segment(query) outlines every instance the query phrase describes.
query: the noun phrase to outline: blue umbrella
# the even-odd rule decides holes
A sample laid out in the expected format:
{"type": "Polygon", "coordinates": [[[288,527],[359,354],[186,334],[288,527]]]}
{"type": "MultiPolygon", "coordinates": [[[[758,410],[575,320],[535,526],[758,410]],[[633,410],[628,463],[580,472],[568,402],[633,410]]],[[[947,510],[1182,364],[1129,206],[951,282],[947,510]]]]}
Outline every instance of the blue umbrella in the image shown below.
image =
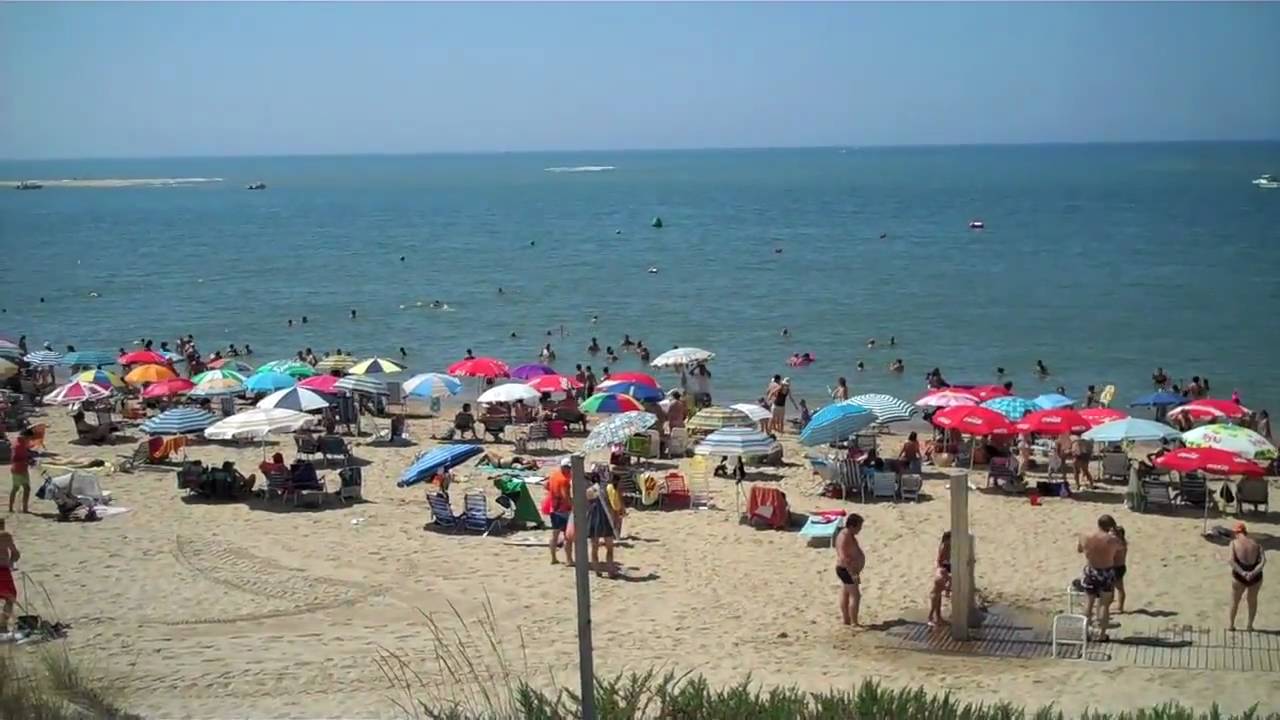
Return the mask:
{"type": "Polygon", "coordinates": [[[1165,407],[1183,404],[1187,400],[1179,394],[1161,390],[1153,392],[1135,399],[1130,405],[1130,407],[1137,407],[1141,406],[1152,407],[1165,407]]]}
{"type": "Polygon", "coordinates": [[[272,392],[294,386],[296,382],[295,378],[282,373],[268,371],[254,374],[244,383],[244,389],[250,392],[272,392]]]}
{"type": "Polygon", "coordinates": [[[695,453],[701,455],[742,456],[761,456],[770,454],[778,444],[777,440],[754,428],[730,427],[713,432],[695,447],[695,453]]]}
{"type": "Polygon", "coordinates": [[[82,366],[97,367],[116,364],[119,356],[114,352],[90,350],[70,352],[63,356],[60,364],[67,366],[82,366]]]}
{"type": "Polygon", "coordinates": [[[419,456],[410,467],[405,470],[397,483],[397,487],[407,487],[430,478],[439,470],[447,470],[482,452],[482,447],[474,444],[456,444],[440,446],[419,456]]]}
{"type": "Polygon", "coordinates": [[[1030,400],[1013,396],[1003,396],[990,399],[982,403],[982,406],[995,411],[1012,421],[1020,420],[1024,416],[1032,412],[1036,412],[1045,408],[1030,400]]]}
{"type": "Polygon", "coordinates": [[[1083,437],[1088,440],[1106,443],[1128,441],[1154,441],[1164,439],[1176,439],[1181,437],[1181,433],[1176,429],[1162,423],[1138,418],[1126,418],[1104,423],[1084,433],[1083,437]]]}
{"type": "Polygon", "coordinates": [[[642,402],[657,402],[662,400],[664,395],[661,391],[647,384],[627,381],[603,382],[598,388],[599,392],[604,392],[628,395],[642,402]]]}
{"type": "Polygon", "coordinates": [[[219,419],[211,413],[194,408],[185,407],[169,410],[144,422],[141,429],[149,435],[182,435],[200,432],[215,423],[219,419]]]}
{"type": "Polygon", "coordinates": [[[424,373],[415,376],[403,382],[402,387],[405,393],[410,396],[428,398],[440,398],[455,395],[461,392],[463,388],[462,382],[451,376],[439,373],[424,373]]]}
{"type": "Polygon", "coordinates": [[[804,445],[809,446],[826,444],[847,439],[857,432],[875,421],[875,414],[861,405],[849,404],[828,405],[815,413],[801,433],[801,440],[804,445]]]}
{"type": "Polygon", "coordinates": [[[1077,401],[1059,393],[1042,394],[1035,399],[1034,402],[1040,409],[1058,409],[1075,405],[1077,401]]]}

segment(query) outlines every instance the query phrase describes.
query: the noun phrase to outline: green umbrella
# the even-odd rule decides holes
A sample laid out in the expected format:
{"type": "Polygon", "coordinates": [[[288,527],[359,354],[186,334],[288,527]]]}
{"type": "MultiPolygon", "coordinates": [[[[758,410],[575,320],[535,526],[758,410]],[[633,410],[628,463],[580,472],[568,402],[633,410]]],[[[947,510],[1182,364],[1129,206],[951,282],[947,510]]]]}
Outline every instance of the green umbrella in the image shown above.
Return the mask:
{"type": "Polygon", "coordinates": [[[243,384],[246,378],[242,374],[230,369],[215,369],[200,373],[192,378],[191,381],[198,385],[208,380],[217,379],[228,379],[243,384]]]}
{"type": "Polygon", "coordinates": [[[270,362],[257,368],[254,374],[259,374],[267,372],[272,372],[281,373],[297,379],[310,377],[319,373],[309,365],[303,362],[294,360],[281,360],[270,362]]]}

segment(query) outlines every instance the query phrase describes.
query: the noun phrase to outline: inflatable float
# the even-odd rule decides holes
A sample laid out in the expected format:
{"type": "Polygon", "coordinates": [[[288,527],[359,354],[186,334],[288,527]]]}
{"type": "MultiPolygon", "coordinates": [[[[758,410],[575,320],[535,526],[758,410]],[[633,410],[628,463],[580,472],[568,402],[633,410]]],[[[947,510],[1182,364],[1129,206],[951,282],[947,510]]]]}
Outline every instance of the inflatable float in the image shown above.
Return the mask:
{"type": "Polygon", "coordinates": [[[787,360],[787,364],[792,367],[805,367],[815,362],[816,358],[811,354],[806,352],[802,354],[794,354],[787,360]]]}

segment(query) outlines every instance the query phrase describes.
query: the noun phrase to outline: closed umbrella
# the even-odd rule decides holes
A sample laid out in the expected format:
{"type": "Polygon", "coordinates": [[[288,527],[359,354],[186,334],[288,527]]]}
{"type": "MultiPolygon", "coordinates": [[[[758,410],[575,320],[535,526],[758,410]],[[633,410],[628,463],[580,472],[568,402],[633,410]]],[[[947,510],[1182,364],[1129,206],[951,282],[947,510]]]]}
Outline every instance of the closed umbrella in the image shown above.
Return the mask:
{"type": "Polygon", "coordinates": [[[188,397],[217,397],[235,395],[245,392],[245,387],[243,383],[229,378],[214,378],[198,384],[188,392],[188,397]]]}
{"type": "Polygon", "coordinates": [[[460,361],[450,365],[447,369],[448,374],[455,376],[491,378],[509,377],[509,369],[507,365],[499,360],[487,357],[477,357],[460,361]]]}
{"type": "Polygon", "coordinates": [[[975,395],[965,392],[944,389],[939,391],[926,394],[915,402],[916,406],[929,407],[938,407],[975,406],[979,404],[979,399],[975,395]]]}
{"type": "Polygon", "coordinates": [[[343,373],[358,363],[357,359],[351,356],[338,354],[340,355],[332,355],[319,360],[315,367],[318,371],[327,372],[337,370],[343,373]]]}
{"type": "Polygon", "coordinates": [[[542,364],[525,364],[518,367],[511,371],[510,376],[514,378],[527,381],[545,375],[555,375],[556,371],[549,366],[542,364]]]}
{"type": "Polygon", "coordinates": [[[973,436],[1007,436],[1015,433],[1014,425],[1004,416],[994,410],[978,406],[953,406],[937,411],[931,420],[936,426],[973,436]]]}
{"type": "Polygon", "coordinates": [[[1044,409],[1031,400],[1013,396],[1005,396],[991,399],[984,402],[980,406],[994,410],[1012,421],[1020,420],[1026,415],[1044,409]]]}
{"type": "Polygon", "coordinates": [[[141,429],[149,435],[182,435],[200,432],[214,424],[219,419],[214,415],[206,411],[188,407],[182,407],[169,410],[144,422],[141,429]]]}
{"type": "Polygon", "coordinates": [[[55,351],[47,350],[38,350],[29,353],[22,358],[30,365],[41,367],[50,367],[60,365],[64,355],[55,351]]]}
{"type": "Polygon", "coordinates": [[[267,371],[256,373],[248,378],[243,384],[244,390],[254,393],[268,393],[291,387],[298,381],[293,377],[287,374],[267,371]]]}
{"type": "Polygon", "coordinates": [[[1227,451],[1255,461],[1269,461],[1277,458],[1277,449],[1271,442],[1255,431],[1236,425],[1218,423],[1200,426],[1182,434],[1182,439],[1187,446],[1195,448],[1214,448],[1227,451]]]}
{"type": "Polygon", "coordinates": [[[709,406],[699,411],[686,421],[686,428],[691,431],[710,432],[728,427],[756,427],[758,422],[742,411],[726,407],[716,406],[709,406]]]}
{"type": "Polygon", "coordinates": [[[262,408],[276,408],[306,412],[328,408],[329,404],[328,400],[315,392],[304,388],[296,387],[290,387],[272,393],[258,402],[255,407],[262,408]]]}
{"type": "Polygon", "coordinates": [[[667,351],[659,355],[651,362],[651,366],[657,368],[681,368],[697,363],[709,361],[715,357],[715,353],[695,347],[682,347],[667,351]]]}
{"type": "Polygon", "coordinates": [[[854,404],[839,403],[824,407],[816,412],[801,432],[801,443],[807,446],[822,445],[845,440],[874,422],[876,416],[866,407],[854,404]]]}
{"type": "Polygon", "coordinates": [[[1104,407],[1095,407],[1093,408],[1088,408],[1078,411],[1081,416],[1093,427],[1106,423],[1127,418],[1129,416],[1124,412],[1116,409],[1104,407]]]}
{"type": "Polygon", "coordinates": [[[193,389],[196,385],[187,379],[175,377],[171,379],[152,383],[142,390],[141,397],[150,399],[171,397],[185,393],[193,389]]]}
{"type": "Polygon", "coordinates": [[[630,396],[610,393],[596,393],[582,402],[579,407],[583,413],[608,414],[643,410],[641,403],[630,396]]]}
{"type": "Polygon", "coordinates": [[[477,402],[484,404],[501,402],[506,403],[523,402],[531,405],[536,403],[540,397],[540,393],[527,385],[519,382],[511,382],[492,387],[483,393],[477,398],[477,402]]]}
{"type": "Polygon", "coordinates": [[[125,382],[131,385],[139,385],[177,378],[176,372],[165,366],[156,364],[144,364],[133,368],[124,377],[125,382]]]}
{"type": "Polygon", "coordinates": [[[370,359],[364,360],[350,367],[347,372],[351,374],[361,375],[376,374],[386,374],[402,372],[405,367],[388,359],[379,357],[375,357],[370,359]]]}
{"type": "Polygon", "coordinates": [[[1250,411],[1239,404],[1229,400],[1215,399],[1202,399],[1192,401],[1175,408],[1168,413],[1168,417],[1173,418],[1188,416],[1194,421],[1229,420],[1239,420],[1245,417],[1250,411]]]}
{"type": "Polygon", "coordinates": [[[62,358],[61,364],[69,367],[81,366],[100,367],[100,366],[116,364],[118,360],[117,354],[109,351],[101,351],[90,350],[86,351],[76,351],[65,354],[62,358]]]}
{"type": "Polygon", "coordinates": [[[208,427],[204,432],[205,437],[216,440],[249,439],[263,439],[266,435],[288,433],[313,425],[316,421],[316,417],[302,412],[276,408],[255,408],[226,418],[208,427]]]}
{"type": "Polygon", "coordinates": [[[917,407],[903,400],[887,394],[870,393],[855,396],[843,402],[862,406],[874,413],[877,423],[884,424],[907,421],[920,412],[917,407]]]}
{"type": "Polygon", "coordinates": [[[1147,442],[1180,438],[1180,432],[1174,428],[1159,422],[1137,418],[1126,418],[1100,424],[1083,434],[1084,439],[1105,443],[1117,443],[1126,441],[1147,442]]]}
{"type": "Polygon", "coordinates": [[[453,445],[443,445],[419,455],[409,467],[405,469],[397,483],[398,487],[407,487],[433,477],[438,471],[450,469],[483,452],[483,448],[479,445],[471,444],[455,444],[453,445]]]}
{"type": "Polygon", "coordinates": [[[695,453],[700,455],[743,456],[761,456],[770,454],[779,445],[776,440],[754,428],[730,427],[718,430],[710,434],[695,447],[695,453]]]}
{"type": "Polygon", "coordinates": [[[1048,394],[1043,394],[1035,398],[1034,402],[1042,409],[1056,409],[1069,407],[1075,405],[1077,401],[1064,395],[1057,393],[1050,393],[1048,394]]]}
{"type": "Polygon", "coordinates": [[[584,452],[604,450],[612,446],[624,443],[630,436],[646,430],[656,423],[657,418],[654,414],[642,411],[636,410],[617,414],[601,423],[594,428],[583,443],[584,452]]]}
{"type": "Polygon", "coordinates": [[[337,389],[355,393],[361,393],[373,395],[390,395],[386,380],[366,375],[346,375],[333,385],[337,389]]]}
{"type": "Polygon", "coordinates": [[[449,375],[438,373],[424,373],[416,375],[402,383],[402,388],[406,394],[414,397],[435,398],[441,398],[455,395],[461,392],[463,388],[462,382],[449,375]]]}
{"type": "Polygon", "coordinates": [[[755,403],[730,404],[729,408],[743,413],[756,422],[761,422],[771,419],[771,411],[755,403]]]}
{"type": "Polygon", "coordinates": [[[1032,433],[1048,435],[1060,435],[1087,432],[1091,427],[1087,420],[1074,411],[1066,408],[1056,410],[1043,410],[1031,413],[1023,417],[1015,426],[1019,433],[1032,433]]]}
{"type": "Polygon", "coordinates": [[[72,381],[58,388],[44,397],[46,403],[58,405],[68,405],[105,398],[113,394],[111,389],[95,383],[79,381],[72,381]]]}
{"type": "Polygon", "coordinates": [[[642,402],[658,402],[664,397],[662,392],[655,387],[644,383],[628,381],[607,381],[601,383],[597,389],[602,392],[628,395],[642,402]]]}

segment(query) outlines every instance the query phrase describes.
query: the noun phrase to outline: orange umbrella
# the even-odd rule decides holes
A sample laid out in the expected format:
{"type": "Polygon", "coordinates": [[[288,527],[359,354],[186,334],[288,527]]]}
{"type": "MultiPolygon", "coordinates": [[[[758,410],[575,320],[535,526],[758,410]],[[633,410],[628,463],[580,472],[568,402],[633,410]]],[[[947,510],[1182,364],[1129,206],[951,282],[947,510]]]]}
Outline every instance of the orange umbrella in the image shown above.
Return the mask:
{"type": "Polygon", "coordinates": [[[124,380],[131,385],[137,385],[174,379],[178,376],[174,371],[164,366],[155,364],[144,364],[133,369],[125,376],[124,380]]]}

